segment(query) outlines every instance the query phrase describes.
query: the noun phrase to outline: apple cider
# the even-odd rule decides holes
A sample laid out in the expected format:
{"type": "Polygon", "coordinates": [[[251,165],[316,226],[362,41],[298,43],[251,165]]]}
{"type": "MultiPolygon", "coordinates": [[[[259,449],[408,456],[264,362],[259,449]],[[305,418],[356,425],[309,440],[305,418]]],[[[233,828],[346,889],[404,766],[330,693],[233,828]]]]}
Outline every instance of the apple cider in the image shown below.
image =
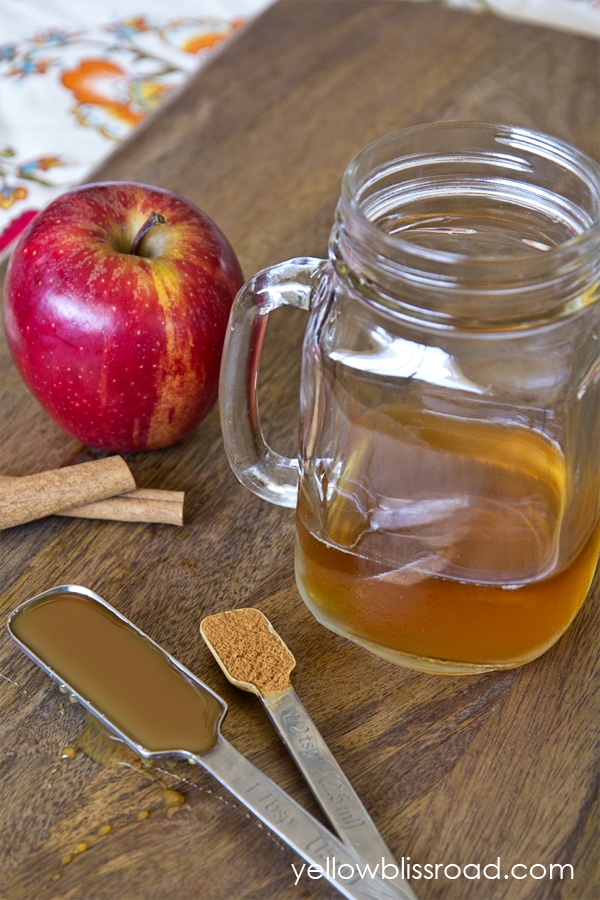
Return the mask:
{"type": "Polygon", "coordinates": [[[473,672],[521,665],[544,652],[566,630],[586,596],[595,569],[600,541],[600,526],[596,526],[572,561],[561,568],[559,547],[568,481],[564,459],[554,444],[535,431],[437,415],[414,408],[389,405],[366,412],[347,426],[342,464],[330,463],[329,473],[321,463],[320,490],[314,491],[305,477],[297,512],[296,576],[301,595],[315,616],[329,628],[360,643],[388,659],[428,671],[473,672]]]}
{"type": "Polygon", "coordinates": [[[296,580],[301,596],[321,624],[395,663],[429,672],[468,674],[520,666],[547,651],[568,627],[586,597],[597,564],[600,534],[600,165],[575,148],[547,135],[518,127],[480,123],[430,123],[381,137],[360,151],[345,169],[325,260],[301,256],[261,271],[237,294],[224,351],[219,399],[225,448],[232,468],[242,483],[269,502],[296,508],[296,580]],[[257,391],[259,359],[267,317],[285,305],[307,310],[299,394],[299,447],[289,458],[267,444],[261,426],[257,391]]]}

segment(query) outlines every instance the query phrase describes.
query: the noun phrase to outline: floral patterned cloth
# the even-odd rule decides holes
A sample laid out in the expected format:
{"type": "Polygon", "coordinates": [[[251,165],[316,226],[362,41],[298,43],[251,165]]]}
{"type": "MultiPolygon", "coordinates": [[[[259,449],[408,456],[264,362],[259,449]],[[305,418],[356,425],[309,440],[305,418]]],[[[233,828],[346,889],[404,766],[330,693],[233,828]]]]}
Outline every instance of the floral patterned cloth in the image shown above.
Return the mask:
{"type": "MultiPolygon", "coordinates": [[[[0,0],[0,252],[8,247],[34,215],[55,196],[79,182],[137,125],[251,18],[266,8],[268,0],[95,0],[0,0]]],[[[482,11],[491,11],[600,36],[600,0],[429,0],[482,11]]]]}
{"type": "Polygon", "coordinates": [[[240,27],[266,5],[266,0],[93,0],[0,0],[0,251],[10,245],[34,214],[54,197],[79,181],[130,132],[240,27]]]}

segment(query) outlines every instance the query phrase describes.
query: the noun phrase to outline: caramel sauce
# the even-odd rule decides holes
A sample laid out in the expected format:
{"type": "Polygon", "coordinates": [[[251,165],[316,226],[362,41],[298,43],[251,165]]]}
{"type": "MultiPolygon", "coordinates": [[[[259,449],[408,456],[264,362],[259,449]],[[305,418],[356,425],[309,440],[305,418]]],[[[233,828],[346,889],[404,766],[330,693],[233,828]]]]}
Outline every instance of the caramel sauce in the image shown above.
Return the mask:
{"type": "Polygon", "coordinates": [[[164,653],[117,616],[111,609],[83,594],[66,591],[53,593],[23,608],[12,617],[11,628],[15,636],[72,689],[76,691],[130,740],[149,752],[171,752],[204,753],[216,744],[223,704],[206,689],[190,680],[172,664],[164,653]]]}

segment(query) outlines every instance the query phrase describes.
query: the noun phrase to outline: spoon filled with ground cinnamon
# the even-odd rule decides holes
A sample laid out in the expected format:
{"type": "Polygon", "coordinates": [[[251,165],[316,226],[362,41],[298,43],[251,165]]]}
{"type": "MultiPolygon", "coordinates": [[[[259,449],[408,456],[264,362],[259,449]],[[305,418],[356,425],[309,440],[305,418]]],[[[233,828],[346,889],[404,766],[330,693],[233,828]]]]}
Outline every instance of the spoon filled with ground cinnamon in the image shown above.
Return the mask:
{"type": "Polygon", "coordinates": [[[263,613],[254,608],[241,608],[211,615],[203,619],[200,626],[202,637],[229,681],[239,688],[258,695],[284,743],[318,802],[341,839],[372,865],[387,866],[386,873],[395,868],[399,876],[389,879],[407,899],[416,900],[414,893],[400,874],[399,868],[366,809],[329,749],[293,688],[290,676],[296,664],[295,658],[263,613]]]}

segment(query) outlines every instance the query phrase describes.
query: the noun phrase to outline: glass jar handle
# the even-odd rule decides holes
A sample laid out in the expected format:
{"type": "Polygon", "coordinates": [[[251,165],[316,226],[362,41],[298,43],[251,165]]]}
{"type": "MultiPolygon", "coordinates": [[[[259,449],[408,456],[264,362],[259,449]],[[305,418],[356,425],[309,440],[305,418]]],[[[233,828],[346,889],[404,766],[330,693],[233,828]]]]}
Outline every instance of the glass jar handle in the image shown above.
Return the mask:
{"type": "Polygon", "coordinates": [[[278,307],[290,306],[308,310],[320,279],[329,264],[321,259],[306,257],[292,259],[261,271],[242,287],[233,304],[222,357],[219,394],[221,425],[226,453],[233,471],[242,484],[261,497],[277,505],[288,507],[296,507],[298,488],[298,460],[282,456],[271,448],[265,441],[260,422],[257,393],[258,370],[265,331],[270,312],[278,307]]]}

